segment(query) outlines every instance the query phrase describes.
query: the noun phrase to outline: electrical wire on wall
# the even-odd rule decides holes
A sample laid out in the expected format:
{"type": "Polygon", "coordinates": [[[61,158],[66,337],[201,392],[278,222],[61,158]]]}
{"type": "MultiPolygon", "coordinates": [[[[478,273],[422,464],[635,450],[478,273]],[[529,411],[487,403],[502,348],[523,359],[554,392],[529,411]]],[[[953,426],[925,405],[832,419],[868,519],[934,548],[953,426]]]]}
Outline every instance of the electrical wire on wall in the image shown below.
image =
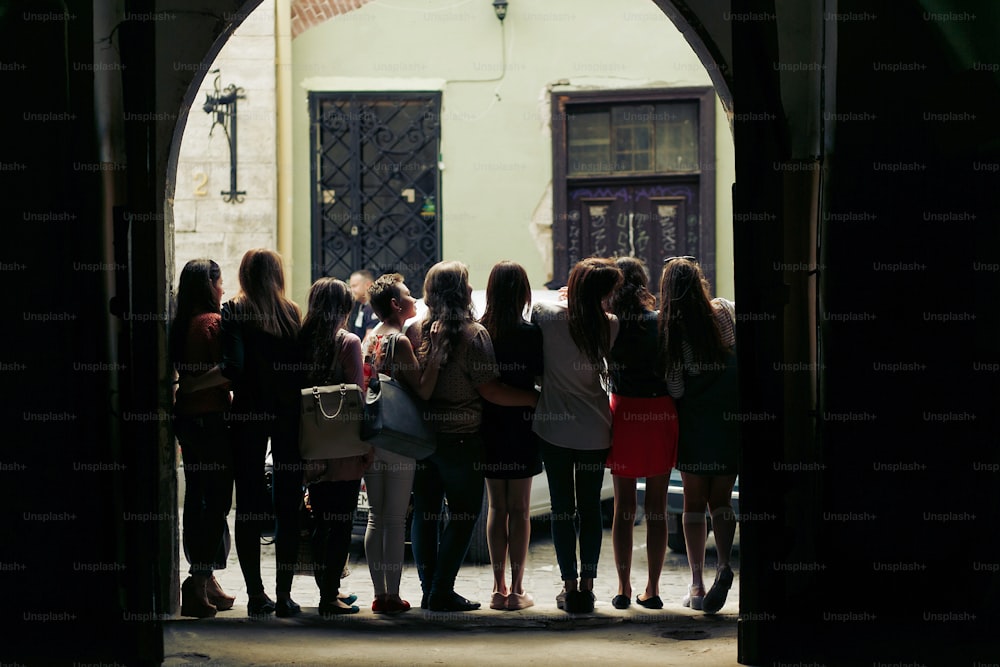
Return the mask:
{"type": "Polygon", "coordinates": [[[494,2],[494,8],[500,21],[501,45],[501,70],[499,75],[494,77],[481,79],[448,79],[445,84],[482,83],[498,82],[493,91],[493,98],[489,106],[480,114],[474,120],[484,117],[490,112],[497,102],[501,101],[500,90],[506,75],[508,55],[508,50],[512,50],[513,39],[509,45],[506,39],[505,22],[507,2],[494,2]]]}

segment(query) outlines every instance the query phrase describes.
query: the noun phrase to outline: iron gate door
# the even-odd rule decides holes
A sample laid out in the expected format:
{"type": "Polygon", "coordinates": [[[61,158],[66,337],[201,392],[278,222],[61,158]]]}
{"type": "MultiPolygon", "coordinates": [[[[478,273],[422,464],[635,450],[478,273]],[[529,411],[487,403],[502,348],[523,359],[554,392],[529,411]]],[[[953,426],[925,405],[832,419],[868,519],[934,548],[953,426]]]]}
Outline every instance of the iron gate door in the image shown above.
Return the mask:
{"type": "Polygon", "coordinates": [[[440,93],[316,93],[310,93],[313,165],[312,280],[326,275],[346,280],[354,270],[369,269],[377,276],[387,272],[402,272],[415,296],[421,296],[424,277],[429,268],[440,259],[440,202],[439,193],[440,93]]]}

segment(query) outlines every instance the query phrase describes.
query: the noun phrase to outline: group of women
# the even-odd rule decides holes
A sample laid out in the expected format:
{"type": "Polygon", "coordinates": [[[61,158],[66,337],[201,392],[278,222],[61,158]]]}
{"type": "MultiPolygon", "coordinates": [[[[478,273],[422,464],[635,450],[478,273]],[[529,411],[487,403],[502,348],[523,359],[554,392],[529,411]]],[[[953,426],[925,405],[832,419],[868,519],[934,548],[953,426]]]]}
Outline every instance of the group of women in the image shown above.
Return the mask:
{"type": "Polygon", "coordinates": [[[174,417],[185,465],[184,542],[191,573],[182,586],[182,615],[208,617],[233,605],[212,574],[225,563],[232,482],[236,482],[236,548],[248,592],[247,614],[289,616],[302,611],[290,595],[299,542],[299,513],[305,485],[315,524],[313,541],[321,616],[358,613],[357,598],[339,590],[362,475],[371,505],[364,549],[374,588],[373,613],[403,613],[411,607],[400,595],[407,507],[413,493],[412,550],[422,590],[421,607],[435,611],[470,611],[481,606],[455,592],[455,580],[469,546],[486,487],[488,500],[487,537],[494,575],[491,609],[519,610],[535,604],[523,581],[530,531],[528,508],[532,477],[545,469],[551,494],[553,540],[564,587],[555,602],[568,612],[592,612],[602,530],[600,495],[605,468],[611,468],[615,490],[613,541],[619,583],[613,606],[622,610],[631,604],[632,528],[636,512],[636,479],[645,477],[649,571],[645,590],[634,598],[641,607],[661,608],[657,584],[666,549],[666,487],[672,466],[683,471],[685,500],[683,526],[693,580],[683,605],[713,613],[722,607],[733,578],[728,559],[736,523],[729,501],[738,464],[733,303],[709,297],[708,285],[694,257],[670,258],[664,262],[657,312],[643,263],[631,258],[582,260],[571,271],[563,302],[533,304],[525,269],[513,262],[499,262],[490,273],[484,316],[475,320],[467,268],[460,262],[439,262],[428,271],[422,290],[428,314],[415,325],[416,303],[400,274],[381,275],[369,288],[369,300],[380,322],[362,341],[344,328],[354,300],[346,283],[323,277],[311,286],[305,319],[285,296],[281,256],[265,248],[247,251],[239,270],[240,292],[224,305],[219,267],[208,259],[188,262],[180,278],[169,346],[179,381],[174,417]],[[343,382],[363,384],[377,371],[394,375],[426,403],[424,417],[436,435],[436,452],[419,461],[377,447],[361,456],[302,462],[296,445],[300,387],[343,382]],[[277,568],[276,601],[266,595],[260,572],[261,524],[274,520],[277,568]],[[703,577],[707,507],[711,508],[719,561],[714,585],[706,592],[703,577]],[[274,466],[272,504],[265,495],[261,472],[269,438],[274,466]]]}

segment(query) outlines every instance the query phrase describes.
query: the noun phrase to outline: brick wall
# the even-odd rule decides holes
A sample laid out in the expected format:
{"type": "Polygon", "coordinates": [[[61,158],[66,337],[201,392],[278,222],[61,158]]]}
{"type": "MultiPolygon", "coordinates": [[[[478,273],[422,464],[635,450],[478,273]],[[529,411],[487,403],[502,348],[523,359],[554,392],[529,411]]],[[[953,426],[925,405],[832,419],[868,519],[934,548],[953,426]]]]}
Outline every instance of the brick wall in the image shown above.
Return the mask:
{"type": "Polygon", "coordinates": [[[293,38],[305,31],[329,19],[361,7],[373,0],[293,0],[291,7],[291,30],[293,38]]]}

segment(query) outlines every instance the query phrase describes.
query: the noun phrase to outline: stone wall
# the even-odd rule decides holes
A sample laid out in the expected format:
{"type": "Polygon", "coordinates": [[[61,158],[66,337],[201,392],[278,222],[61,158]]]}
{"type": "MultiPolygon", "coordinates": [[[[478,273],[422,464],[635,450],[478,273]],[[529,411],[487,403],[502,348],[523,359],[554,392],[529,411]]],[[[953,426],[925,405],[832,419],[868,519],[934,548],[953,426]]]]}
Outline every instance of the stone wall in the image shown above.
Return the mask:
{"type": "Polygon", "coordinates": [[[219,69],[219,74],[208,73],[189,115],[180,148],[174,201],[174,242],[175,284],[185,263],[192,259],[206,256],[219,263],[222,269],[227,299],[234,296],[238,288],[238,266],[244,251],[256,247],[276,248],[276,176],[277,170],[275,73],[274,0],[265,0],[232,35],[207,71],[219,69]],[[214,92],[215,78],[220,75],[221,89],[233,84],[243,89],[244,99],[238,100],[237,147],[237,189],[247,192],[241,203],[227,203],[221,193],[230,189],[230,157],[227,137],[221,125],[213,125],[213,116],[200,109],[208,94],[214,92]]]}

